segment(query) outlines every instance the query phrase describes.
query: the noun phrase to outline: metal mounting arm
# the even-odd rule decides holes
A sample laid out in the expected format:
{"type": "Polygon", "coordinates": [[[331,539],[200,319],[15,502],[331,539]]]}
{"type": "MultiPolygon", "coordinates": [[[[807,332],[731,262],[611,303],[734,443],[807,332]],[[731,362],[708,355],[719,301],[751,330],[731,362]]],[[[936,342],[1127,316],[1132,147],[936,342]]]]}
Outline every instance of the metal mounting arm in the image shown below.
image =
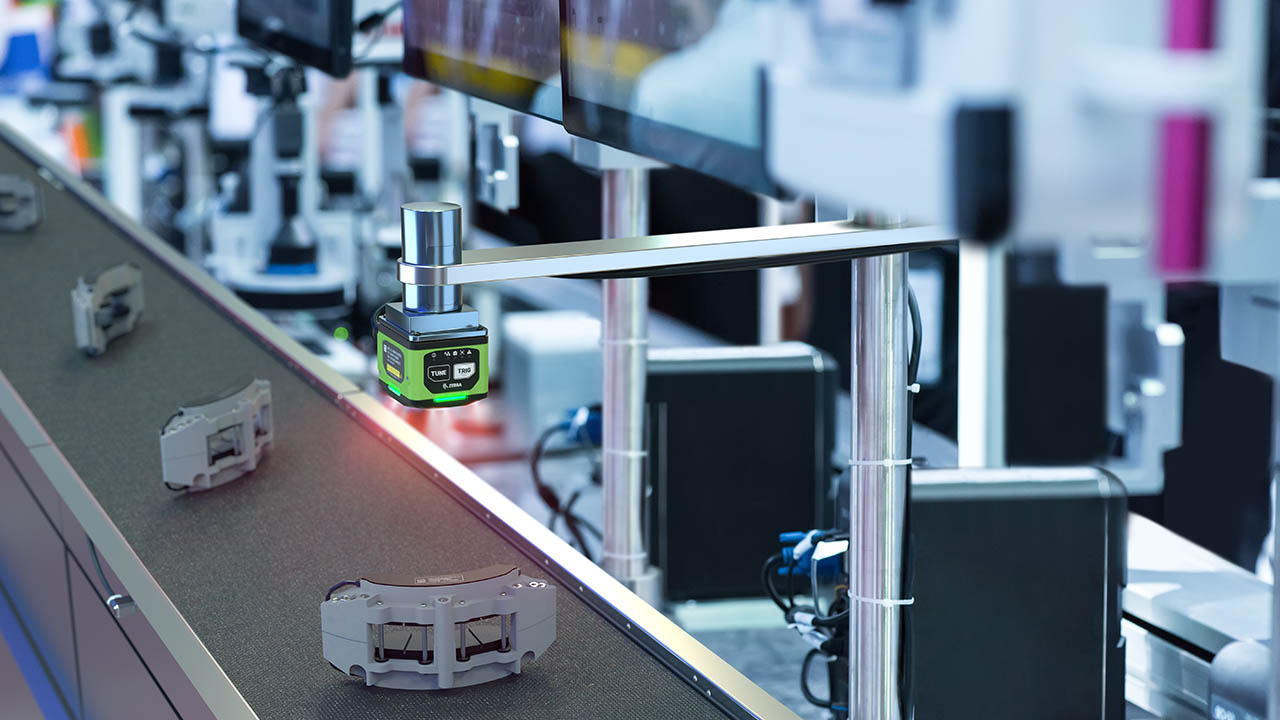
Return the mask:
{"type": "Polygon", "coordinates": [[[403,284],[423,286],[458,285],[552,276],[627,277],[646,277],[803,264],[902,253],[952,243],[955,237],[942,227],[926,226],[878,230],[861,229],[849,220],[697,232],[489,249],[464,250],[459,264],[443,265],[417,265],[400,261],[398,276],[403,284]]]}

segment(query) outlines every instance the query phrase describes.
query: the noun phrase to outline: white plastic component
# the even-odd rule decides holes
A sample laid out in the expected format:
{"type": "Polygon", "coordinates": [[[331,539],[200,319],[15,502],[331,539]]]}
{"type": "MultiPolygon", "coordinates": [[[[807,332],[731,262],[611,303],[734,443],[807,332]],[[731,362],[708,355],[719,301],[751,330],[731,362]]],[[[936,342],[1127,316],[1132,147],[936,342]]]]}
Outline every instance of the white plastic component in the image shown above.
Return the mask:
{"type": "Polygon", "coordinates": [[[528,578],[511,565],[497,565],[479,570],[435,576],[417,576],[370,579],[335,587],[320,605],[324,656],[332,666],[373,686],[420,690],[433,690],[474,685],[520,673],[523,662],[539,657],[555,639],[555,588],[544,580],[528,578]]]}
{"type": "Polygon", "coordinates": [[[949,226],[955,221],[955,112],[961,108],[1010,107],[1014,117],[1013,220],[1008,232],[1019,241],[1146,248],[1156,228],[1159,173],[1160,118],[1170,113],[1202,114],[1211,124],[1207,227],[1214,242],[1239,236],[1245,227],[1247,188],[1258,154],[1264,3],[1217,2],[1215,49],[1188,54],[1165,49],[1166,4],[1153,0],[1083,0],[1067,3],[988,0],[918,3],[903,6],[857,2],[776,3],[774,59],[768,70],[767,149],[770,172],[791,189],[837,198],[858,208],[903,214],[912,220],[949,226]]]}
{"type": "Polygon", "coordinates": [[[141,268],[133,263],[123,263],[102,271],[93,277],[81,277],[71,292],[71,298],[77,347],[91,356],[101,355],[110,341],[133,330],[144,308],[141,268]]]}
{"type": "Polygon", "coordinates": [[[205,490],[228,482],[256,469],[263,452],[273,440],[270,382],[257,379],[234,393],[206,402],[185,405],[164,425],[160,437],[164,484],[171,489],[205,490]]]}
{"type": "Polygon", "coordinates": [[[504,315],[502,331],[506,345],[503,372],[508,409],[509,431],[514,442],[530,445],[543,430],[561,421],[568,410],[601,402],[602,375],[600,321],[578,311],[545,311],[541,312],[512,312],[504,315]]]}

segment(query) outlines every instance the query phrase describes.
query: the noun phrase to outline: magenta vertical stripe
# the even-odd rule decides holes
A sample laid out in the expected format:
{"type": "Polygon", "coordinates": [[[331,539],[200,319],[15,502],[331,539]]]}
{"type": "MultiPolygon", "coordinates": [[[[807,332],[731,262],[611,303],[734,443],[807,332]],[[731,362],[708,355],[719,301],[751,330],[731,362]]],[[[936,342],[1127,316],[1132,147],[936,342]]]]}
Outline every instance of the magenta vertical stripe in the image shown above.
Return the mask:
{"type": "Polygon", "coordinates": [[[1204,243],[1206,223],[1207,169],[1209,123],[1203,117],[1183,115],[1166,117],[1163,122],[1162,133],[1163,164],[1161,182],[1160,253],[1160,268],[1166,272],[1177,273],[1195,271],[1204,267],[1204,243]]]}
{"type": "MultiPolygon", "coordinates": [[[[1168,273],[1182,273],[1198,271],[1204,267],[1207,224],[1210,124],[1206,117],[1192,115],[1170,115],[1162,122],[1158,258],[1160,269],[1168,273]]],[[[1213,46],[1214,0],[1168,0],[1169,19],[1167,47],[1173,50],[1191,51],[1208,49],[1213,46]]]]}
{"type": "Polygon", "coordinates": [[[1174,50],[1189,50],[1210,49],[1213,45],[1214,0],[1169,0],[1169,19],[1167,39],[1167,47],[1174,50]]]}

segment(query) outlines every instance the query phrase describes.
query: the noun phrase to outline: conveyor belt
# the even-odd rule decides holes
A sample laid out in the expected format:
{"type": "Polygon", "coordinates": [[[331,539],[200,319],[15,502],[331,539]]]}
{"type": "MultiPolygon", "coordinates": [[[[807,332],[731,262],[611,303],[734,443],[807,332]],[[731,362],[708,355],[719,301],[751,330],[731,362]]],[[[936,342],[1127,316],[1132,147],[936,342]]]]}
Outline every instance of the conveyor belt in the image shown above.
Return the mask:
{"type": "MultiPolygon", "coordinates": [[[[330,395],[307,380],[81,199],[43,183],[43,221],[30,235],[0,235],[0,367],[137,555],[254,711],[261,717],[432,718],[507,716],[574,718],[632,717],[677,718],[723,717],[722,711],[582,600],[562,587],[558,593],[557,641],[517,678],[436,694],[367,688],[330,667],[322,657],[318,604],[331,583],[373,572],[409,573],[472,569],[506,561],[539,575],[536,563],[351,417],[330,395]],[[264,464],[252,475],[205,494],[170,493],[160,482],[159,428],[183,401],[221,389],[243,376],[266,378],[272,385],[276,440],[264,464]],[[147,306],[137,331],[112,343],[104,356],[90,360],[74,348],[69,292],[79,275],[125,260],[142,266],[147,306]]],[[[35,180],[35,167],[0,136],[0,172],[17,172],[35,180]]]]}

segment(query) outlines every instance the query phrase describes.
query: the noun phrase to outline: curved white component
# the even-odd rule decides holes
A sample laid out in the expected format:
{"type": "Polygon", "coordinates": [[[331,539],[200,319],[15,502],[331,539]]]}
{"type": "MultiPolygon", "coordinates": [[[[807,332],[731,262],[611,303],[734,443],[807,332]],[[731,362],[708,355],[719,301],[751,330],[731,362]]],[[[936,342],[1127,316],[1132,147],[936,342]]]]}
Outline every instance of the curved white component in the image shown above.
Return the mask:
{"type": "Polygon", "coordinates": [[[270,381],[257,379],[234,393],[204,402],[185,405],[165,423],[160,435],[163,481],[171,489],[205,490],[228,482],[256,469],[262,452],[273,440],[270,381]]]}
{"type": "Polygon", "coordinates": [[[432,690],[473,685],[520,673],[522,662],[538,658],[555,639],[555,588],[544,580],[528,578],[511,565],[495,565],[480,570],[436,576],[383,577],[336,585],[320,605],[324,656],[336,669],[363,679],[366,685],[405,689],[432,690]]]}
{"type": "Polygon", "coordinates": [[[72,309],[77,347],[90,356],[102,355],[110,341],[133,330],[144,308],[141,268],[133,263],[122,263],[99,272],[93,276],[81,276],[71,292],[72,309]]]}

